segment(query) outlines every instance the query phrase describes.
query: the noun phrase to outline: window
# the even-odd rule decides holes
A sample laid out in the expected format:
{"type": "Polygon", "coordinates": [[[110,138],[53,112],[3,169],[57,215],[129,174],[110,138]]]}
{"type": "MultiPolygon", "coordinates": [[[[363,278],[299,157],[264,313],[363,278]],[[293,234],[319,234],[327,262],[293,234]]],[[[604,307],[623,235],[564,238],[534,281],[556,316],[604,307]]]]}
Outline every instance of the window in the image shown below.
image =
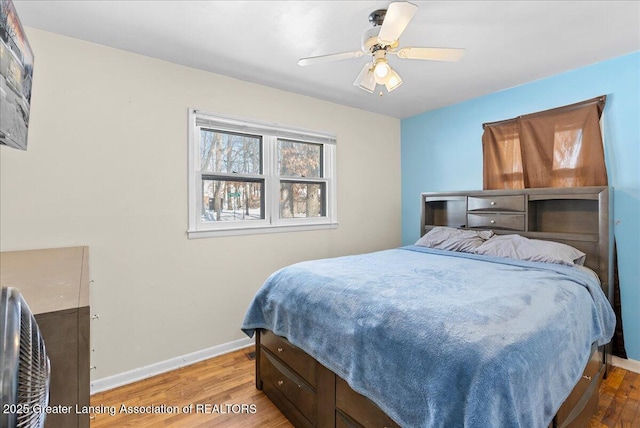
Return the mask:
{"type": "Polygon", "coordinates": [[[330,134],[241,119],[211,115],[197,110],[189,110],[189,238],[237,234],[261,233],[336,227],[335,168],[335,136],[330,134]]]}

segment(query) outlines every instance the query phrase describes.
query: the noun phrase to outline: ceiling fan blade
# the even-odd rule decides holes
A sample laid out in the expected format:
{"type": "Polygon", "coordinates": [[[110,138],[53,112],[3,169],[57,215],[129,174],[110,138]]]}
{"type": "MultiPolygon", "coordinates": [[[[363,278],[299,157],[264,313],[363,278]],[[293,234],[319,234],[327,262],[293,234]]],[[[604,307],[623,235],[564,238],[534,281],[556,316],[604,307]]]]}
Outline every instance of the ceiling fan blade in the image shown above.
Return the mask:
{"type": "Polygon", "coordinates": [[[413,17],[417,10],[417,6],[411,3],[402,1],[404,2],[392,2],[387,9],[378,37],[381,43],[389,45],[398,40],[401,35],[404,31],[406,27],[413,17]]]}
{"type": "Polygon", "coordinates": [[[304,66],[317,64],[327,62],[340,60],[361,57],[364,53],[360,50],[357,51],[347,52],[319,56],[303,58],[298,61],[298,66],[304,66]]]}
{"type": "Polygon", "coordinates": [[[465,52],[465,49],[457,48],[431,48],[409,47],[405,47],[395,52],[399,58],[439,61],[447,61],[452,62],[459,61],[463,56],[465,52]]]}

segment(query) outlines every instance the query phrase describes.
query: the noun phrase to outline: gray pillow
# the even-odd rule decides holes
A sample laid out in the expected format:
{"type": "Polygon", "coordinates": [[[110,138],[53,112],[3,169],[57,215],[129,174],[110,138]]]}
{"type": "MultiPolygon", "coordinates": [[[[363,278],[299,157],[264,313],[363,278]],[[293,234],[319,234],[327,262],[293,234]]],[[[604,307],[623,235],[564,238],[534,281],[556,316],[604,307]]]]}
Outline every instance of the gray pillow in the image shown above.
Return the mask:
{"type": "Polygon", "coordinates": [[[439,226],[432,229],[417,241],[415,245],[438,249],[473,253],[476,249],[494,234],[491,230],[477,230],[459,229],[448,227],[439,226]]]}
{"type": "Polygon", "coordinates": [[[475,253],[478,254],[499,257],[504,257],[516,259],[560,264],[573,266],[574,265],[583,265],[586,255],[575,248],[568,245],[556,242],[541,240],[531,239],[518,235],[508,235],[494,236],[475,249],[475,253]]]}

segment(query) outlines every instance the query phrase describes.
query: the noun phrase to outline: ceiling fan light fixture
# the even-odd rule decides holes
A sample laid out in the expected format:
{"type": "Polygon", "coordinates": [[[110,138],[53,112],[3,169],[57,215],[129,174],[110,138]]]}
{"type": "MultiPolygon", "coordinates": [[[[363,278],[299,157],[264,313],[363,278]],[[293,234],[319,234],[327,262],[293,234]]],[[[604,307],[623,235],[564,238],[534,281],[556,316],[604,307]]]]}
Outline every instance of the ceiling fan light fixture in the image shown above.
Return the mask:
{"type": "MultiPolygon", "coordinates": [[[[384,80],[390,71],[391,69],[386,59],[387,58],[381,58],[376,61],[374,67],[374,72],[377,79],[384,80]]],[[[380,82],[378,83],[384,83],[382,82],[378,81],[380,82]]]]}
{"type": "Polygon", "coordinates": [[[367,63],[363,68],[352,85],[357,86],[366,91],[372,94],[377,84],[373,70],[373,63],[367,63]]]}
{"type": "Polygon", "coordinates": [[[403,82],[403,81],[399,75],[395,70],[391,69],[386,79],[385,80],[385,86],[388,92],[390,92],[394,90],[400,86],[403,82]]]}

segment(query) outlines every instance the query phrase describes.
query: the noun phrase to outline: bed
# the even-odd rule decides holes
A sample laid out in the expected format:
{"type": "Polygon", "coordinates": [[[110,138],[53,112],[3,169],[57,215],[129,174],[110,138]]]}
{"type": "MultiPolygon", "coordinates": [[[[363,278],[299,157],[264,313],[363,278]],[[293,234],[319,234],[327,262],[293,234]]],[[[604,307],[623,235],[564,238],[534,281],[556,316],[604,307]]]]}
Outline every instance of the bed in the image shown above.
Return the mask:
{"type": "Polygon", "coordinates": [[[531,189],[525,191],[428,193],[422,195],[421,244],[371,253],[298,263],[275,272],[257,293],[241,328],[256,339],[256,383],[296,426],[404,426],[408,427],[491,426],[583,426],[597,407],[599,381],[606,372],[605,346],[612,336],[615,320],[609,301],[609,189],[605,188],[531,189]],[[576,253],[541,252],[543,259],[552,254],[562,259],[551,263],[535,257],[504,257],[503,251],[532,243],[572,248],[576,253]],[[483,215],[494,229],[469,226],[483,215]],[[474,250],[468,239],[436,239],[444,233],[473,240],[474,250]],[[453,242],[454,250],[442,248],[453,242]],[[425,242],[426,237],[441,244],[425,242]]]}

